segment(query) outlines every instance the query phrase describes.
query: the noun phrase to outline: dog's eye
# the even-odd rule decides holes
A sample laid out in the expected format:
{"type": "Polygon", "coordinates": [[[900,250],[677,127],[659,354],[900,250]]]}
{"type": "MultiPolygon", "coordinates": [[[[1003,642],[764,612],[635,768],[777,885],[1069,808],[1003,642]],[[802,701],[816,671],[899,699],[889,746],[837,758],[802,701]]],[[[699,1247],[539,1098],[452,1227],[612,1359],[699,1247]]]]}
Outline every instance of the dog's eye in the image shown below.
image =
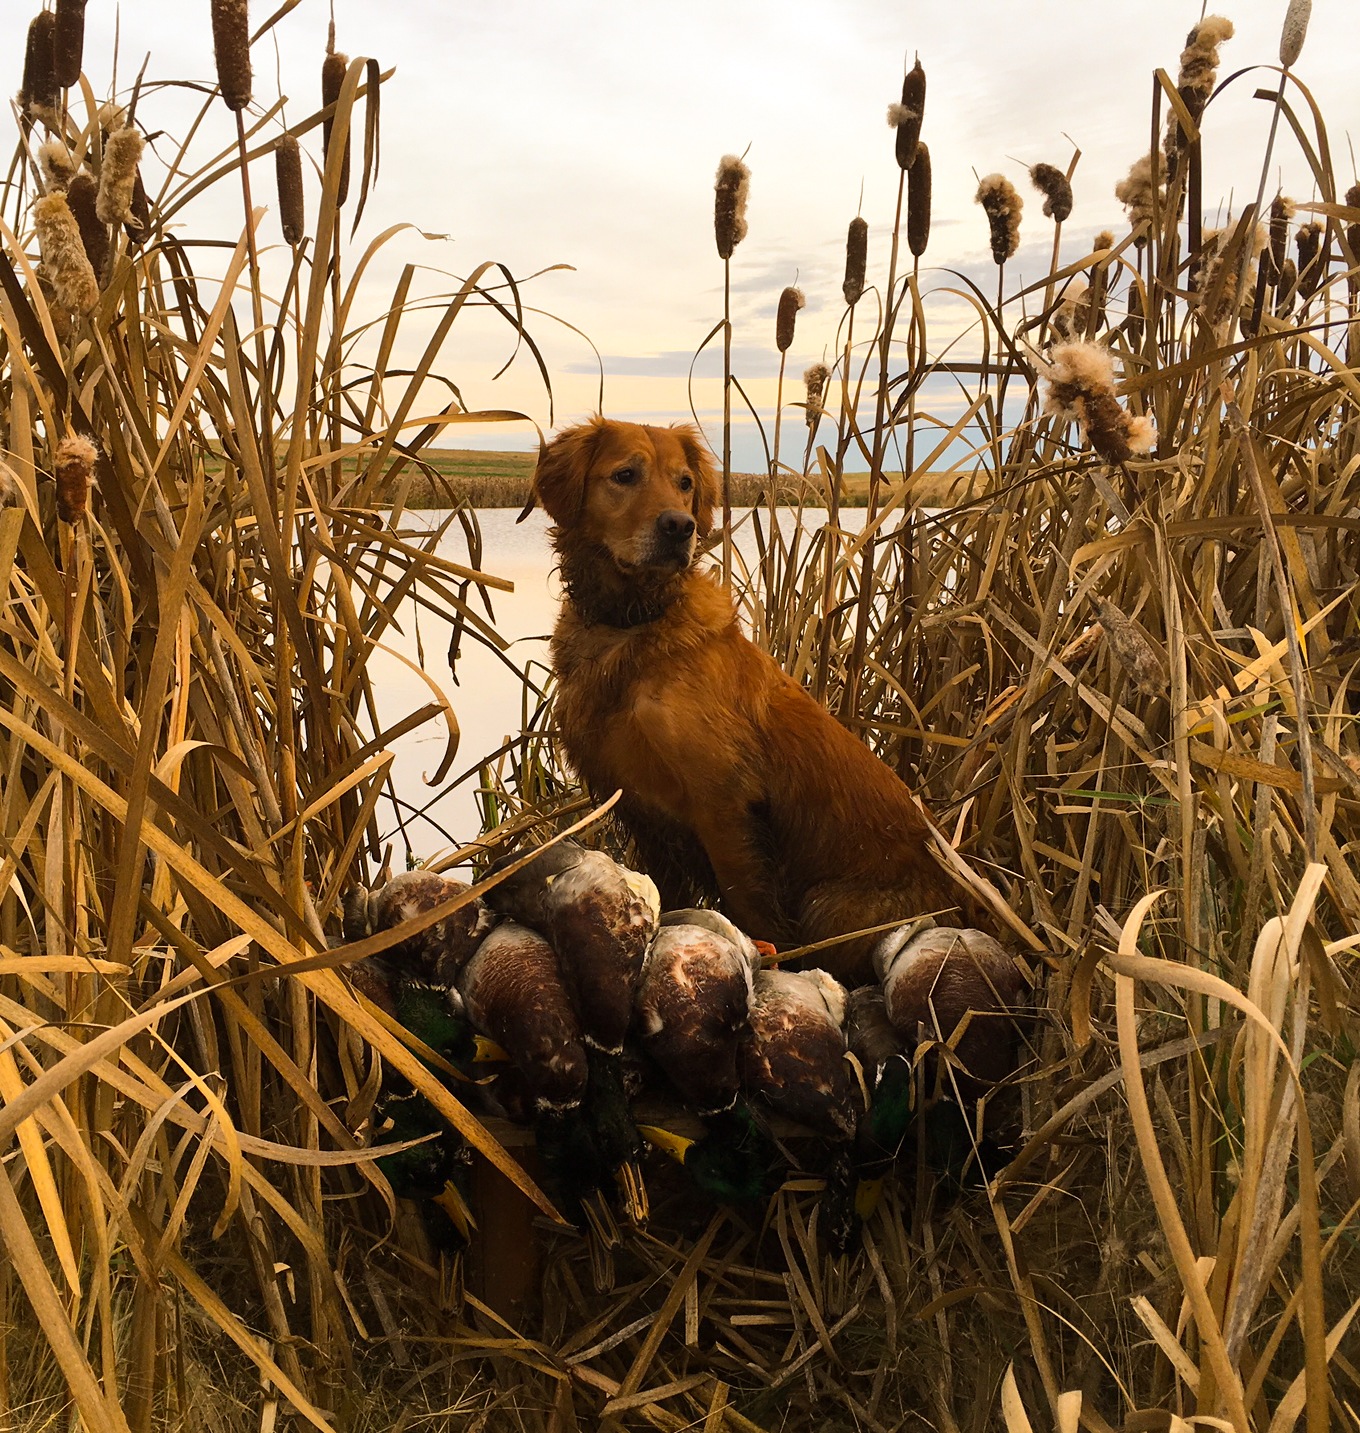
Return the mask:
{"type": "Polygon", "coordinates": [[[625,467],[616,471],[611,475],[612,481],[620,485],[625,486],[632,484],[638,476],[637,470],[631,467],[625,467]]]}
{"type": "Polygon", "coordinates": [[[682,474],[678,480],[678,486],[681,492],[688,493],[693,489],[694,483],[692,477],[687,474],[682,474]]]}

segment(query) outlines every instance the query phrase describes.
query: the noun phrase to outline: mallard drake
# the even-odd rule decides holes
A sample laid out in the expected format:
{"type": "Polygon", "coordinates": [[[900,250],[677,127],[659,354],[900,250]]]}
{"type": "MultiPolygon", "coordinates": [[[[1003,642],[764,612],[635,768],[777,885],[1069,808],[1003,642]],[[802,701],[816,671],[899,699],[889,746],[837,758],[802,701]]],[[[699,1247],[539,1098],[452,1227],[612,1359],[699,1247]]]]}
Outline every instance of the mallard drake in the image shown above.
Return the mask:
{"type": "Polygon", "coordinates": [[[888,1018],[911,1049],[922,1036],[950,1045],[958,1067],[956,1074],[960,1096],[971,1099],[1015,1071],[1017,1031],[1012,1013],[1029,985],[1021,965],[990,936],[979,930],[940,927],[927,918],[892,930],[876,947],[874,959],[882,984],[888,1018]]]}
{"type": "Polygon", "coordinates": [[[659,1125],[642,1125],[638,1128],[647,1141],[681,1164],[697,1189],[717,1202],[740,1205],[767,1198],[782,1183],[783,1159],[777,1145],[749,1107],[740,1100],[729,1109],[704,1119],[704,1133],[698,1137],[683,1135],[659,1125]]]}
{"type": "Polygon", "coordinates": [[[462,968],[457,985],[472,1024],[502,1047],[523,1075],[539,1109],[567,1109],[579,1104],[585,1092],[588,1070],[580,1023],[565,988],[554,949],[537,932],[508,919],[494,928],[462,968]]]}
{"type": "Polygon", "coordinates": [[[636,1006],[636,1027],[642,1045],[689,1107],[701,1115],[731,1108],[739,1092],[738,1052],[747,1024],[758,957],[750,942],[720,916],[721,926],[674,922],[667,916],[646,955],[636,1006]]]}
{"type": "MultiPolygon", "coordinates": [[[[544,848],[529,864],[487,892],[488,905],[546,937],[560,958],[562,977],[575,1006],[587,1042],[612,1055],[621,1053],[630,1024],[646,951],[657,928],[660,903],[655,885],[648,877],[624,868],[604,854],[565,840],[544,848]]],[[[518,857],[512,856],[492,867],[492,875],[518,857]]]]}
{"type": "MultiPolygon", "coordinates": [[[[494,914],[475,898],[447,916],[387,950],[379,957],[399,976],[409,976],[451,989],[460,971],[494,923],[494,914]]],[[[418,869],[395,874],[387,883],[370,893],[360,886],[349,893],[345,905],[345,935],[350,941],[393,928],[470,890],[466,884],[434,872],[418,869]]]]}
{"type": "Polygon", "coordinates": [[[742,1043],[740,1068],[744,1089],[775,1111],[830,1139],[848,1139],[855,1130],[855,1100],[845,1053],[844,1023],[846,992],[839,982],[822,970],[797,971],[763,970],[755,974],[748,1031],[742,1043]]]}

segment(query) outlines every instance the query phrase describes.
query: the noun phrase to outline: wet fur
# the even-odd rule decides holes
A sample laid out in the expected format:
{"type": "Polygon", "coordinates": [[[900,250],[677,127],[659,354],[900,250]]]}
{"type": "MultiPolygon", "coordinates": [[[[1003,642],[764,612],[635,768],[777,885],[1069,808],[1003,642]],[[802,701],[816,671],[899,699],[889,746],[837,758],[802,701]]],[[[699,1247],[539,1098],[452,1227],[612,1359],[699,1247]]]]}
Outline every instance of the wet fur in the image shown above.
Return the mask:
{"type": "MultiPolygon", "coordinates": [[[[667,907],[692,903],[697,893],[719,898],[724,912],[752,937],[780,944],[807,943],[931,911],[962,912],[968,923],[991,924],[942,869],[928,849],[928,818],[900,779],[742,634],[730,595],[716,575],[694,566],[695,544],[711,531],[720,483],[711,457],[690,425],[661,428],[596,419],[558,434],[538,464],[535,493],[555,523],[553,533],[566,595],[553,638],[557,727],[564,752],[589,789],[601,800],[622,789],[619,810],[667,907]],[[663,535],[678,526],[675,513],[692,515],[695,529],[688,544],[663,535]]],[[[852,984],[872,980],[870,936],[819,953],[815,962],[852,984]]]]}

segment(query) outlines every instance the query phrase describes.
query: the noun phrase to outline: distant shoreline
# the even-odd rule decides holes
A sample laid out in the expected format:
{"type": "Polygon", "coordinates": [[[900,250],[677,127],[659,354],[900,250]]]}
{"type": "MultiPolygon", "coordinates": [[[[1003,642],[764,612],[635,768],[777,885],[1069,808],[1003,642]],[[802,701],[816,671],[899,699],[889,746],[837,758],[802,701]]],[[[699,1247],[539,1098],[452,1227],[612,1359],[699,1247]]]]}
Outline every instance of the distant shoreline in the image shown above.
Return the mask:
{"type": "MultiPolygon", "coordinates": [[[[402,477],[410,482],[406,506],[416,510],[445,509],[463,502],[474,508],[522,508],[528,500],[537,456],[531,453],[489,450],[425,449],[421,456],[422,467],[402,477]]],[[[916,501],[937,508],[972,497],[972,481],[967,474],[917,474],[912,482],[920,489],[916,501]]],[[[748,507],[767,500],[767,477],[762,473],[732,473],[731,498],[733,506],[748,507]]],[[[784,505],[823,505],[824,493],[820,483],[787,476],[782,479],[776,501],[784,505]]],[[[844,476],[841,503],[847,507],[864,507],[867,501],[868,474],[855,473],[844,476]]],[[[884,473],[885,482],[894,487],[902,482],[901,472],[884,473]]]]}

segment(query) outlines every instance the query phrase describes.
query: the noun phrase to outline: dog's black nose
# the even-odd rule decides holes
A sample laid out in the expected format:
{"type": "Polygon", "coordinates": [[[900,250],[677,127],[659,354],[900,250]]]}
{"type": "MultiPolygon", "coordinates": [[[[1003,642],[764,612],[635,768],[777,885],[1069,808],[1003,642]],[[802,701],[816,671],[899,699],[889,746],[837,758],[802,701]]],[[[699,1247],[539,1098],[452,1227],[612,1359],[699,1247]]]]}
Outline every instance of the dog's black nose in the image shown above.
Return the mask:
{"type": "Polygon", "coordinates": [[[657,532],[664,538],[675,543],[687,541],[695,532],[695,521],[692,515],[682,510],[669,510],[661,512],[656,521],[657,532]]]}

